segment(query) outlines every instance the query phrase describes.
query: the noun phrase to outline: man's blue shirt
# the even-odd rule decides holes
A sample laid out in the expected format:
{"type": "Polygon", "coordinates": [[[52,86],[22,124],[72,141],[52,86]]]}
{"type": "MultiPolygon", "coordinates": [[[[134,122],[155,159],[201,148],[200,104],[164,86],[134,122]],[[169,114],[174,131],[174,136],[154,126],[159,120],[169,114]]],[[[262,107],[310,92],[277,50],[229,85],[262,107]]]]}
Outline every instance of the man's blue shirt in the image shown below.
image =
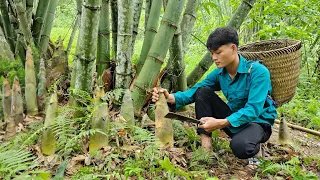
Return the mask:
{"type": "Polygon", "coordinates": [[[198,83],[188,90],[184,92],[180,92],[174,93],[177,110],[183,106],[194,102],[194,96],[197,90],[202,87],[210,87],[217,91],[222,90],[222,92],[228,101],[228,105],[233,113],[226,118],[231,125],[229,128],[232,133],[236,133],[243,128],[250,122],[263,123],[273,125],[275,117],[277,117],[277,113],[272,101],[267,95],[271,95],[272,87],[271,85],[270,74],[266,67],[258,62],[247,60],[241,56],[239,56],[239,64],[236,76],[232,80],[231,78],[224,68],[218,68],[214,70],[202,81],[198,83]]]}

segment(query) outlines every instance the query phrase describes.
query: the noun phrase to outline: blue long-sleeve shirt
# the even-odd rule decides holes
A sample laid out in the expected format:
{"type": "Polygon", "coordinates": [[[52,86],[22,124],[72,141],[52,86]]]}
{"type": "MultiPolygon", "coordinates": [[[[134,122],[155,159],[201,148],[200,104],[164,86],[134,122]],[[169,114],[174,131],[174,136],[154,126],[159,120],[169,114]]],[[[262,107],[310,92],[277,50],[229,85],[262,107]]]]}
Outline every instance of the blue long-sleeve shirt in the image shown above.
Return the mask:
{"type": "Polygon", "coordinates": [[[194,96],[197,90],[202,87],[210,87],[217,91],[221,90],[228,101],[228,105],[233,113],[226,118],[231,125],[229,128],[232,133],[236,133],[243,128],[250,122],[263,123],[273,125],[275,117],[277,117],[277,113],[272,101],[267,95],[271,95],[272,88],[271,83],[269,70],[263,65],[257,62],[247,60],[241,56],[239,56],[239,65],[237,70],[237,74],[232,80],[224,68],[218,68],[214,70],[202,81],[198,83],[188,90],[183,92],[177,92],[173,94],[175,98],[176,106],[176,110],[183,106],[194,102],[194,96]]]}

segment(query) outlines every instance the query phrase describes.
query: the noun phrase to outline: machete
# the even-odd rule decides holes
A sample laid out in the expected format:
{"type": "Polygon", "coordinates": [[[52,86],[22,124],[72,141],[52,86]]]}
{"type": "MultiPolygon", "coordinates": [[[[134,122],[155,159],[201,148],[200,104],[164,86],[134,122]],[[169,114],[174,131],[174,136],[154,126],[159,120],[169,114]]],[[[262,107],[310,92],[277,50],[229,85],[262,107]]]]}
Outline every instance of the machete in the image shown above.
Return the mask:
{"type": "Polygon", "coordinates": [[[182,121],[194,123],[199,124],[201,124],[199,125],[203,124],[200,120],[193,118],[181,115],[176,113],[170,112],[168,113],[167,113],[165,117],[167,118],[174,119],[182,121]]]}

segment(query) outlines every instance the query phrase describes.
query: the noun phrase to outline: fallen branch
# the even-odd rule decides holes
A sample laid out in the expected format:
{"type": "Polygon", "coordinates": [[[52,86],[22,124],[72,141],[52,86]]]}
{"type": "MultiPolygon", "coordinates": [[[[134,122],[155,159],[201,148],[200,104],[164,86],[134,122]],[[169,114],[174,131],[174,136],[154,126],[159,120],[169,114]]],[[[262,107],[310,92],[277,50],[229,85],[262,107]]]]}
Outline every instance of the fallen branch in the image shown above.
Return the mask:
{"type": "MultiPolygon", "coordinates": [[[[288,123],[286,124],[293,129],[299,130],[303,132],[309,133],[313,135],[319,136],[320,138],[320,132],[318,131],[313,130],[306,128],[296,125],[288,123]]],[[[280,120],[275,120],[275,123],[280,124],[280,120]]]]}

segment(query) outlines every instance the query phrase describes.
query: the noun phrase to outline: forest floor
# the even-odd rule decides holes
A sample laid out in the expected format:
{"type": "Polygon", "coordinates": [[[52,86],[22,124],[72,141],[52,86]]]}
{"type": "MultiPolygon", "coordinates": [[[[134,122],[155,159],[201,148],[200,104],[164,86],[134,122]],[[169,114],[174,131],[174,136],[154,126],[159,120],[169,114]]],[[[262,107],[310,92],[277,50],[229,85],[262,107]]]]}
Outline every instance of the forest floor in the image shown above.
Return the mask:
{"type": "MultiPolygon", "coordinates": [[[[315,136],[309,135],[301,131],[290,129],[290,133],[294,143],[292,146],[281,146],[278,142],[279,125],[275,124],[273,127],[273,132],[271,138],[264,144],[265,156],[261,166],[253,170],[247,168],[247,160],[241,160],[235,157],[228,146],[229,137],[223,132],[216,133],[214,143],[223,142],[228,145],[220,145],[217,151],[210,152],[209,155],[203,155],[214,161],[209,161],[203,158],[198,158],[201,159],[194,164],[194,158],[195,154],[192,148],[185,146],[189,145],[183,140],[175,144],[174,148],[161,150],[169,159],[171,164],[178,168],[170,171],[177,173],[176,179],[185,179],[189,176],[193,179],[205,179],[199,174],[192,174],[193,169],[195,173],[199,166],[203,167],[209,177],[217,177],[221,179],[297,179],[296,177],[304,176],[310,171],[320,179],[320,138],[315,136]],[[186,176],[181,172],[187,172],[186,176]]],[[[141,159],[138,154],[146,149],[149,145],[137,145],[137,143],[132,143],[127,146],[114,146],[119,143],[117,138],[112,137],[108,140],[115,142],[113,144],[103,148],[102,152],[100,155],[101,159],[90,156],[85,147],[83,153],[71,154],[73,156],[66,167],[64,179],[74,179],[74,175],[82,168],[95,166],[99,167],[101,174],[101,167],[112,166],[108,169],[129,168],[124,166],[127,158],[134,157],[141,159]],[[108,162],[105,160],[108,155],[118,154],[116,153],[123,153],[120,158],[111,158],[112,162],[108,162]]],[[[63,160],[56,155],[46,156],[41,153],[39,140],[37,143],[27,148],[36,157],[35,161],[39,164],[38,168],[41,170],[49,171],[52,177],[56,174],[63,160]]],[[[43,117],[33,117],[27,116],[24,121],[22,126],[18,127],[18,131],[27,132],[29,125],[37,121],[43,121],[43,117]]],[[[142,171],[139,175],[145,179],[158,179],[142,171]]],[[[191,109],[181,114],[194,117],[194,111],[191,105],[191,109]]],[[[120,176],[110,179],[126,179],[122,173],[126,170],[121,170],[120,176]]],[[[127,179],[141,179],[133,174],[127,179]]],[[[194,126],[187,124],[182,124],[190,129],[194,129],[194,126]]],[[[3,131],[0,135],[0,142],[3,142],[3,131]]],[[[197,145],[201,150],[199,141],[197,145]]],[[[157,177],[159,177],[159,172],[157,172],[157,177]]],[[[109,178],[100,178],[104,180],[109,178]]],[[[155,130],[151,127],[151,131],[155,130]]]]}

